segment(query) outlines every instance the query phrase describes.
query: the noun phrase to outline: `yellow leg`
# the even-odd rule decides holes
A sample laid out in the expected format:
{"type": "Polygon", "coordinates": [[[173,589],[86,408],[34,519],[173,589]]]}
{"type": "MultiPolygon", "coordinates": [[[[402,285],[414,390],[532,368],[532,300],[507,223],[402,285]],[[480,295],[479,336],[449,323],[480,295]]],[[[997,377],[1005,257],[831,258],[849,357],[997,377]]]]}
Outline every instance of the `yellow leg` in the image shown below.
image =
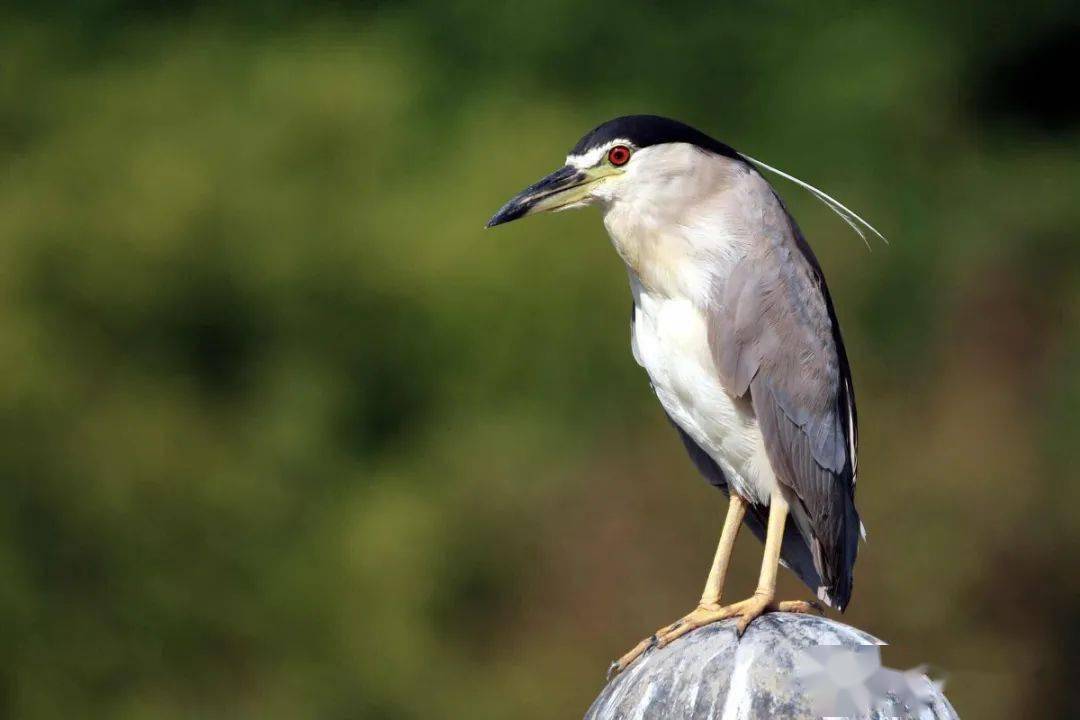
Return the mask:
{"type": "Polygon", "coordinates": [[[699,603],[699,607],[714,607],[719,605],[733,548],[746,511],[746,501],[736,494],[731,494],[729,505],[721,535],[707,581],[699,603]]]}
{"type": "Polygon", "coordinates": [[[690,613],[674,623],[661,628],[653,635],[644,639],[612,665],[610,673],[619,673],[646,650],[660,642],[660,637],[665,637],[664,644],[695,627],[700,627],[699,620],[719,610],[722,591],[732,552],[746,509],[746,501],[732,492],[720,539],[698,607],[690,613]]]}
{"type": "Polygon", "coordinates": [[[769,518],[761,568],[757,588],[750,598],[722,609],[726,617],[740,617],[736,627],[737,634],[741,636],[753,620],[768,611],[806,612],[821,611],[819,606],[802,601],[787,601],[775,604],[776,584],[780,555],[789,505],[781,492],[777,491],[771,498],[769,518]]]}
{"type": "Polygon", "coordinates": [[[778,604],[774,602],[778,567],[789,504],[779,491],[771,499],[764,551],[757,589],[751,598],[726,607],[718,607],[718,602],[712,607],[701,606],[681,621],[658,635],[657,645],[661,647],[696,628],[738,615],[740,619],[736,627],[737,632],[740,637],[752,620],[769,610],[779,610],[793,612],[820,612],[820,607],[801,601],[786,601],[778,604]]]}
{"type": "Polygon", "coordinates": [[[806,613],[822,613],[821,607],[815,603],[800,601],[774,602],[780,554],[789,507],[781,492],[777,491],[771,498],[769,516],[762,563],[757,588],[750,598],[722,608],[719,604],[723,585],[736,535],[746,509],[745,501],[733,495],[715,558],[699,606],[679,621],[663,628],[641,642],[611,666],[609,675],[620,672],[644,652],[654,646],[662,647],[690,631],[721,620],[737,617],[736,633],[741,636],[754,619],[766,612],[775,611],[806,613]]]}

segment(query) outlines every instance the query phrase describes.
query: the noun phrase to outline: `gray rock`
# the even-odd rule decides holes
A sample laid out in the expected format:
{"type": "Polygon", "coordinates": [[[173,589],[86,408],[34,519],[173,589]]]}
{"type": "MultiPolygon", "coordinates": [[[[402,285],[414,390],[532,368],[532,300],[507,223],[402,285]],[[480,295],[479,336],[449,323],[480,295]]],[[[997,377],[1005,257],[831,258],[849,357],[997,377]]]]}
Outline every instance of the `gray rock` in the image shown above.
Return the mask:
{"type": "Polygon", "coordinates": [[[654,648],[609,682],[589,710],[585,720],[818,720],[823,717],[929,720],[958,720],[958,716],[935,684],[918,671],[903,672],[880,667],[881,641],[855,628],[817,616],[773,612],[754,621],[741,640],[736,636],[734,619],[702,628],[663,648],[654,648]]]}

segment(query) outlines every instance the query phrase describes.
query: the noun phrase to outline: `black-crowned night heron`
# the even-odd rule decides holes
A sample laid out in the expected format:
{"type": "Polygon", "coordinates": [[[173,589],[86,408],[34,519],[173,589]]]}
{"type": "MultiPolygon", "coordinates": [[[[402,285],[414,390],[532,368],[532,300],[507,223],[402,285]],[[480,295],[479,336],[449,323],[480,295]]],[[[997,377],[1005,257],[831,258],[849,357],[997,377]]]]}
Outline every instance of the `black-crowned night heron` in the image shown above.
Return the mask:
{"type": "Polygon", "coordinates": [[[631,341],[634,358],[647,371],[653,389],[701,474],[730,497],[728,512],[702,597],[694,611],[640,643],[612,666],[620,671],[654,643],[663,646],[694,628],[737,616],[739,634],[764,611],[817,611],[815,603],[775,600],[777,563],[787,565],[824,603],[841,610],[848,604],[861,525],[854,503],[857,443],[856,409],[850,370],[833,305],[818,261],[776,192],[755,168],[760,166],[801,183],[857,230],[865,221],[821,191],[750,158],[683,123],[655,116],[626,116],[607,122],[585,135],[570,152],[564,166],[511,199],[488,223],[489,227],[536,213],[598,204],[614,246],[627,267],[633,299],[631,341]],[[746,600],[722,606],[721,594],[736,534],[744,522],[765,544],[757,590],[746,600]]]}

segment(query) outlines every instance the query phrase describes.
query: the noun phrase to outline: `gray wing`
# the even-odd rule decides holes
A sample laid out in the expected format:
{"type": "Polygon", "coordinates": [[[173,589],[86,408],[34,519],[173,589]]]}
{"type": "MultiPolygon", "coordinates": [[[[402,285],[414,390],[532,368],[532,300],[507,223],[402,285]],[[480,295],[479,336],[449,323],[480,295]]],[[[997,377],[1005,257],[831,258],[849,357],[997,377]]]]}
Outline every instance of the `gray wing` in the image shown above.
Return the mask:
{"type": "Polygon", "coordinates": [[[817,592],[823,601],[843,610],[850,598],[860,525],[854,502],[857,443],[857,422],[850,370],[832,303],[820,265],[775,192],[764,205],[764,234],[732,271],[725,284],[716,287],[710,313],[709,342],[725,389],[736,397],[749,395],[764,438],[767,454],[779,481],[793,491],[792,517],[808,545],[822,583],[817,592]]]}

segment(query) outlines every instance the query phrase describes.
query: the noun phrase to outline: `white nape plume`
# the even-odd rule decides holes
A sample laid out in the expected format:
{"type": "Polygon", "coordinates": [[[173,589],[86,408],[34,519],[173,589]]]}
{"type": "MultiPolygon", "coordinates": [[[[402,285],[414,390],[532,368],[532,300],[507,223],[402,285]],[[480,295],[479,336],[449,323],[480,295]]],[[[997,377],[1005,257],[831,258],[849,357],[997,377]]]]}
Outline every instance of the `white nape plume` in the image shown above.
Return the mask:
{"type": "Polygon", "coordinates": [[[869,249],[869,242],[860,225],[872,232],[888,245],[889,242],[887,238],[867,221],[834,198],[818,188],[785,172],[744,154],[739,153],[744,159],[756,165],[795,183],[807,190],[816,198],[828,207],[851,227],[863,240],[869,249]]]}

